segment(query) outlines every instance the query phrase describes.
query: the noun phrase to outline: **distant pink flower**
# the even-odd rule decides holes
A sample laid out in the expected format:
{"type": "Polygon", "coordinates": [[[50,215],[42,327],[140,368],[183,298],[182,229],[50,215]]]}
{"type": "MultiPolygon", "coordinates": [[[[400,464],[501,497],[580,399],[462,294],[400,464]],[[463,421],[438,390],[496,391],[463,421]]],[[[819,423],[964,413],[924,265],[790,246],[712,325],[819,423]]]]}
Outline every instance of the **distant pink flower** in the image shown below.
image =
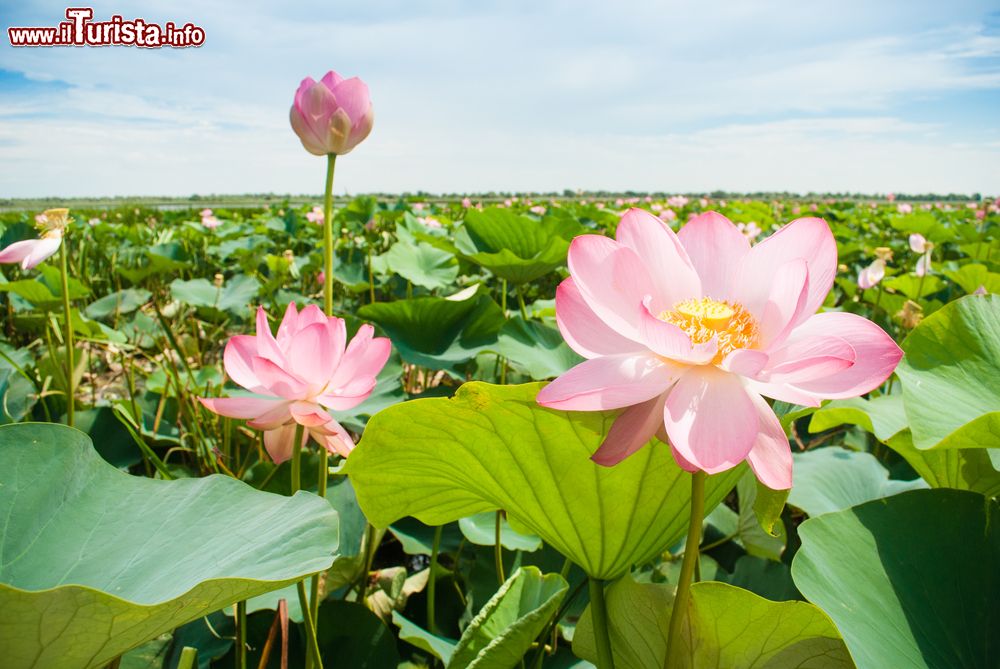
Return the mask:
{"type": "Polygon", "coordinates": [[[871,288],[878,284],[884,277],[885,273],[885,261],[880,258],[872,262],[873,263],[860,271],[858,281],[858,285],[861,289],[866,290],[871,288]]]}
{"type": "Polygon", "coordinates": [[[675,234],[649,213],[633,208],[622,217],[615,241],[599,235],[583,235],[572,241],[568,256],[570,275],[558,288],[556,296],[557,323],[568,344],[587,359],[541,390],[536,401],[550,408],[580,411],[623,409],[593,460],[611,466],[638,450],[655,434],[670,443],[676,461],[688,471],[721,472],[747,460],[759,479],[773,489],[790,488],[792,460],[785,430],[762,396],[809,406],[819,406],[822,399],[855,397],[873,390],[892,373],[903,352],[876,324],[849,312],[816,313],[828,294],[837,271],[837,245],[827,224],[819,218],[797,219],[753,247],[727,218],[712,211],[699,216],[675,234]]]}
{"type": "Polygon", "coordinates": [[[442,224],[436,219],[432,217],[428,216],[426,217],[418,217],[417,220],[423,225],[428,228],[434,229],[438,229],[442,228],[442,224]]]}
{"type": "Polygon", "coordinates": [[[507,207],[511,207],[512,205],[512,200],[510,199],[506,199],[504,202],[504,206],[507,207]]]}
{"type": "Polygon", "coordinates": [[[908,203],[901,203],[897,205],[897,210],[899,214],[908,214],[912,213],[913,209],[912,205],[908,203]]]}
{"type": "Polygon", "coordinates": [[[240,386],[263,397],[198,398],[207,409],[224,416],[249,420],[248,427],[263,430],[265,447],[276,464],[291,458],[296,424],[305,426],[303,445],[310,436],[329,452],[347,456],[355,445],[350,435],[326,410],[343,411],[357,406],[369,396],[375,385],[377,375],[385,364],[391,351],[389,339],[374,337],[372,325],[362,325],[350,343],[346,344],[346,325],[343,319],[325,316],[318,307],[311,305],[298,312],[293,302],[288,306],[275,337],[271,331],[264,308],[257,309],[256,336],[236,335],[229,340],[224,353],[224,364],[227,375],[240,386]]]}
{"type": "Polygon", "coordinates": [[[88,220],[88,224],[93,227],[94,226],[98,225],[101,221],[101,219],[97,218],[92,218],[88,220]]]}
{"type": "Polygon", "coordinates": [[[595,207],[599,209],[604,209],[606,205],[605,204],[604,202],[597,202],[596,204],[595,202],[595,207]]]}
{"type": "Polygon", "coordinates": [[[324,222],[324,210],[318,206],[314,206],[311,211],[307,212],[305,216],[308,221],[321,226],[324,222]]]}
{"type": "Polygon", "coordinates": [[[986,210],[982,209],[979,209],[975,211],[975,218],[978,220],[984,220],[986,215],[986,210]]]}
{"type": "Polygon", "coordinates": [[[667,199],[667,203],[670,207],[677,208],[683,208],[688,204],[689,200],[688,198],[682,195],[671,196],[671,197],[667,199]]]}
{"type": "Polygon", "coordinates": [[[624,206],[625,202],[625,200],[621,198],[617,198],[619,199],[616,199],[615,204],[616,207],[620,207],[624,206]]]}
{"type": "Polygon", "coordinates": [[[317,284],[322,285],[326,284],[325,283],[325,271],[321,270],[317,276],[317,284]]]}
{"type": "Polygon", "coordinates": [[[886,197],[887,200],[891,203],[895,201],[896,197],[894,193],[888,193],[886,197]]]}
{"type": "Polygon", "coordinates": [[[665,221],[674,221],[677,217],[676,213],[673,209],[665,209],[660,213],[659,218],[665,221]]]}
{"type": "Polygon", "coordinates": [[[654,203],[650,205],[651,210],[655,212],[659,212],[663,210],[664,209],[663,205],[662,205],[658,203],[654,203]]]}
{"type": "Polygon", "coordinates": [[[214,215],[212,209],[204,209],[200,212],[201,220],[201,224],[206,228],[212,229],[218,227],[221,223],[214,215]]]}
{"type": "Polygon", "coordinates": [[[546,212],[546,207],[541,205],[532,206],[529,211],[539,216],[544,216],[546,212]]]}
{"type": "Polygon", "coordinates": [[[925,253],[928,249],[929,244],[925,238],[920,233],[912,233],[907,240],[912,251],[916,253],[925,253]]]}
{"type": "Polygon", "coordinates": [[[755,221],[751,221],[747,223],[737,223],[737,229],[751,242],[757,238],[763,231],[755,221]]]}
{"type": "Polygon", "coordinates": [[[973,291],[972,295],[979,296],[985,296],[989,294],[985,286],[986,285],[981,285],[974,291],[973,291]]]}
{"type": "Polygon", "coordinates": [[[332,69],[318,83],[310,77],[303,79],[296,93],[290,112],[291,125],[306,150],[315,155],[346,154],[367,137],[373,127],[373,110],[367,85],[359,78],[344,79],[332,69]]]}
{"type": "Polygon", "coordinates": [[[811,212],[815,212],[818,211],[818,205],[815,203],[811,203],[813,204],[810,204],[809,208],[811,212]]]}
{"type": "Polygon", "coordinates": [[[472,202],[470,198],[466,197],[461,201],[461,206],[464,208],[469,208],[472,206],[472,202]]]}
{"type": "Polygon", "coordinates": [[[931,203],[924,203],[921,205],[921,209],[927,211],[932,210],[935,206],[931,203]]]}
{"type": "Polygon", "coordinates": [[[801,211],[801,207],[798,205],[794,205],[791,210],[792,214],[794,215],[798,215],[801,211]]]}
{"type": "Polygon", "coordinates": [[[707,208],[709,204],[709,200],[706,198],[701,198],[699,201],[700,207],[703,209],[707,208]]]}
{"type": "Polygon", "coordinates": [[[412,208],[413,210],[418,212],[422,211],[425,207],[424,203],[421,202],[417,202],[412,204],[412,208]]]}
{"type": "Polygon", "coordinates": [[[932,270],[930,252],[923,254],[918,260],[915,267],[915,272],[918,277],[922,277],[930,273],[932,270]]]}

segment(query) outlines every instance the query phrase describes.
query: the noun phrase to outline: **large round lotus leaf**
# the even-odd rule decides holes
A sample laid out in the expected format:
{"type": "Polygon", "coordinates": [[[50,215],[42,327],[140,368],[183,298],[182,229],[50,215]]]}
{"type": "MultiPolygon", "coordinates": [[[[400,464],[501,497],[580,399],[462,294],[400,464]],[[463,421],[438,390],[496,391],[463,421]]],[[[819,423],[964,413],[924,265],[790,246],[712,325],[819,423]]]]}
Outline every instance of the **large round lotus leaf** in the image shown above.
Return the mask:
{"type": "Polygon", "coordinates": [[[859,669],[883,669],[889,667],[951,669],[1000,666],[1000,570],[1000,503],[972,492],[943,489],[910,491],[804,521],[799,530],[802,544],[792,563],[792,576],[802,595],[822,608],[837,625],[859,669]]]}
{"type": "Polygon", "coordinates": [[[903,342],[905,354],[896,371],[902,381],[905,412],[912,432],[914,446],[919,449],[940,448],[988,448],[997,446],[1000,433],[1000,295],[965,297],[950,303],[921,322],[903,342]]]}
{"type": "Polygon", "coordinates": [[[4,667],[59,669],[99,668],[120,654],[182,624],[236,602],[281,587],[330,566],[337,548],[338,517],[327,502],[307,492],[288,497],[256,491],[243,483],[224,476],[167,481],[131,476],[102,461],[85,434],[67,427],[50,424],[21,424],[0,427],[0,508],[3,518],[0,539],[0,642],[4,667]]]}
{"type": "Polygon", "coordinates": [[[502,278],[518,284],[534,280],[549,273],[565,263],[570,240],[583,231],[579,224],[571,218],[551,217],[538,221],[502,208],[492,208],[482,211],[468,210],[464,223],[455,236],[455,244],[465,257],[502,278]]]}
{"type": "Polygon", "coordinates": [[[486,293],[474,292],[464,299],[437,297],[424,297],[369,304],[359,309],[358,317],[378,324],[387,333],[404,361],[433,369],[449,369],[473,359],[481,351],[496,346],[497,336],[504,321],[500,307],[486,293]]]}
{"type": "MultiPolygon", "coordinates": [[[[661,553],[685,533],[690,507],[690,476],[676,465],[667,447],[655,441],[613,468],[603,467],[589,460],[613,422],[613,412],[559,412],[538,406],[534,399],[542,384],[499,386],[476,382],[464,384],[453,398],[414,400],[388,408],[371,419],[362,440],[347,462],[345,472],[352,478],[360,506],[372,523],[382,528],[409,514],[435,526],[477,513],[503,509],[515,530],[535,533],[595,578],[614,578],[661,553]]],[[[739,467],[708,479],[706,509],[711,510],[733,487],[746,468],[739,467]]]]}

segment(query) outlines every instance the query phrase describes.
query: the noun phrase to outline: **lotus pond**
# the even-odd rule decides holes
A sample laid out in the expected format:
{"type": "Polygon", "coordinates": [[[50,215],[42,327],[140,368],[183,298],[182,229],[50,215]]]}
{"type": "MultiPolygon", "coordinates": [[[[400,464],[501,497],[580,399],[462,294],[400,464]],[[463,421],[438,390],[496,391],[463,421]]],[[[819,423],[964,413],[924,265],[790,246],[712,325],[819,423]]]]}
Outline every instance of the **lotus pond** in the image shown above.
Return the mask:
{"type": "MultiPolygon", "coordinates": [[[[996,203],[717,199],[663,195],[636,197],[445,199],[359,197],[337,202],[329,222],[318,205],[167,211],[131,206],[46,212],[60,221],[61,247],[31,269],[4,264],[0,276],[0,664],[8,668],[410,667],[485,668],[997,667],[1000,658],[1000,238],[996,203]],[[817,241],[789,259],[764,254],[808,225],[817,241]],[[679,291],[689,260],[703,289],[654,307],[656,291],[679,291]],[[325,264],[324,233],[333,230],[332,264],[325,264]],[[700,391],[685,372],[706,365],[700,391]],[[626,357],[639,340],[652,358],[626,357]],[[795,339],[794,328],[813,328],[812,338],[795,339]],[[865,334],[840,332],[846,318],[865,334]]],[[[0,249],[36,237],[36,210],[0,214],[0,249]]]]}

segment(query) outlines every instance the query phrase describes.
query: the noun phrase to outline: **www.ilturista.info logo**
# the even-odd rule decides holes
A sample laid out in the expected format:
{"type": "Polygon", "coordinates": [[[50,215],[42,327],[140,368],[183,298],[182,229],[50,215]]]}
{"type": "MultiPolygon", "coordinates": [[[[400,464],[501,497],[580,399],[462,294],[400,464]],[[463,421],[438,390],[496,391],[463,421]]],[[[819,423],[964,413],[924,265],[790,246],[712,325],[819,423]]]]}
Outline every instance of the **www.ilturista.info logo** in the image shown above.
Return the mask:
{"type": "Polygon", "coordinates": [[[201,46],[205,40],[205,30],[189,22],[179,27],[173,21],[162,25],[148,22],[140,18],[125,20],[121,15],[113,15],[109,21],[92,21],[94,13],[92,8],[86,7],[66,8],[65,15],[67,20],[54,27],[9,27],[7,31],[10,44],[15,47],[86,46],[134,46],[148,48],[172,47],[177,48],[201,46]]]}

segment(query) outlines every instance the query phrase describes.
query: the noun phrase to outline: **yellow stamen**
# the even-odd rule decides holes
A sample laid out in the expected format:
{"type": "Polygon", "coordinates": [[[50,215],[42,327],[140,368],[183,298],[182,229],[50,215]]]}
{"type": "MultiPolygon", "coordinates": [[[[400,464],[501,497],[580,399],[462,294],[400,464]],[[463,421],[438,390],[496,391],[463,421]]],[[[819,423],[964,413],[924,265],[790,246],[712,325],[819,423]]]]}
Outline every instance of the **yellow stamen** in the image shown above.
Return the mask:
{"type": "Polygon", "coordinates": [[[757,321],[742,305],[708,298],[701,298],[683,301],[675,305],[673,310],[664,311],[659,316],[660,320],[676,325],[683,330],[695,344],[705,343],[716,337],[718,345],[718,352],[712,362],[718,365],[732,350],[756,347],[759,333],[757,321]]]}

